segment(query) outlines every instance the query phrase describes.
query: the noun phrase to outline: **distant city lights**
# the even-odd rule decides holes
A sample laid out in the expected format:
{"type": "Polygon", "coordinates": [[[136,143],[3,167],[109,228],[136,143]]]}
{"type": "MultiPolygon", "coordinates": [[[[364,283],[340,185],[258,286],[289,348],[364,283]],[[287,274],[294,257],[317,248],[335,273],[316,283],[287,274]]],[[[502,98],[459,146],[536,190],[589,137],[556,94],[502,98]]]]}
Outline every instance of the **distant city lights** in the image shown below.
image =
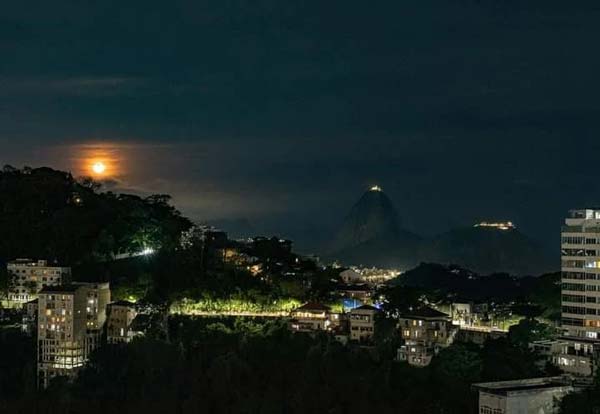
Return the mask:
{"type": "Polygon", "coordinates": [[[370,191],[381,192],[382,190],[381,186],[375,185],[370,188],[370,191]]]}
{"type": "Polygon", "coordinates": [[[488,227],[506,231],[507,230],[512,230],[516,228],[514,224],[510,221],[506,222],[483,222],[475,224],[474,227],[488,227]]]}

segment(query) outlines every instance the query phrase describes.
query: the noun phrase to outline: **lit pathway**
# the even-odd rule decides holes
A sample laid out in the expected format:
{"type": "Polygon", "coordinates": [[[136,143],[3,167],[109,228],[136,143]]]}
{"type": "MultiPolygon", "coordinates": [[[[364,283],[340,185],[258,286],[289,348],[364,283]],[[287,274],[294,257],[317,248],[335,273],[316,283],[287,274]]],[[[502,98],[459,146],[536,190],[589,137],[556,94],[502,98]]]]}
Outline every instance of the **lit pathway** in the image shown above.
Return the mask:
{"type": "Polygon", "coordinates": [[[171,311],[170,314],[175,315],[185,315],[192,316],[213,317],[230,316],[241,317],[254,317],[275,318],[288,317],[290,312],[252,312],[226,311],[222,312],[212,311],[200,311],[192,310],[190,311],[171,311]]]}

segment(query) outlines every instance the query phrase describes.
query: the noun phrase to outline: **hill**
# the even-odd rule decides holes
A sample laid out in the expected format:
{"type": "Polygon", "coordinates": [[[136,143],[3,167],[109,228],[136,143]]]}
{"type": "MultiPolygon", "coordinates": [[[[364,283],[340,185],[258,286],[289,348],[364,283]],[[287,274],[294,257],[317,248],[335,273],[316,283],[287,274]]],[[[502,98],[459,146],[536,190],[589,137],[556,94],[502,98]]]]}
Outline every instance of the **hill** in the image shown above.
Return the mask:
{"type": "Polygon", "coordinates": [[[179,242],[181,232],[192,224],[169,204],[169,195],[153,195],[143,198],[135,195],[117,194],[110,192],[100,192],[100,185],[90,179],[76,180],[68,173],[46,168],[24,168],[20,170],[6,165],[0,174],[0,260],[7,260],[19,257],[46,258],[67,265],[73,265],[91,260],[106,260],[117,254],[138,252],[147,248],[174,248],[179,242]]]}
{"type": "Polygon", "coordinates": [[[555,270],[558,266],[541,246],[533,240],[514,228],[504,229],[481,227],[467,227],[455,229],[433,238],[423,245],[419,256],[421,260],[445,264],[458,264],[482,274],[498,272],[504,272],[517,275],[527,275],[538,274],[555,270]]]}
{"type": "Polygon", "coordinates": [[[481,275],[465,268],[453,265],[449,266],[435,263],[421,263],[421,264],[392,280],[387,284],[391,287],[404,287],[415,288],[432,293],[435,297],[458,302],[514,302],[535,304],[546,317],[554,319],[560,316],[560,272],[545,274],[538,277],[516,277],[503,273],[496,273],[489,275],[481,275]]]}

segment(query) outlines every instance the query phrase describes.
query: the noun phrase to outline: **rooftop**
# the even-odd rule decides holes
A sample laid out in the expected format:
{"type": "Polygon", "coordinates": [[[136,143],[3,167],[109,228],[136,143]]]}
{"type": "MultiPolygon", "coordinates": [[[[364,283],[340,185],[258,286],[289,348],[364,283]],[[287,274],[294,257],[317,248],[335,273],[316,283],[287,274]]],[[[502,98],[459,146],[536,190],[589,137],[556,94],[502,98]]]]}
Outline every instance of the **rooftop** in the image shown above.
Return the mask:
{"type": "Polygon", "coordinates": [[[134,307],[135,305],[135,303],[124,300],[121,300],[117,301],[109,303],[109,306],[117,306],[130,307],[134,307]]]}
{"type": "Polygon", "coordinates": [[[519,380],[504,381],[481,383],[473,384],[473,388],[486,392],[494,394],[505,395],[509,393],[540,390],[551,388],[560,388],[572,385],[563,377],[544,377],[542,378],[535,378],[519,380]]]}
{"type": "Polygon", "coordinates": [[[81,286],[74,285],[70,285],[48,286],[43,287],[41,291],[39,292],[40,294],[49,293],[73,293],[77,291],[80,287],[81,286]]]}
{"type": "Polygon", "coordinates": [[[379,309],[373,306],[365,304],[365,305],[360,306],[353,309],[350,311],[359,310],[366,310],[379,311],[379,309]]]}
{"type": "Polygon", "coordinates": [[[451,317],[447,314],[436,310],[428,306],[424,306],[424,307],[407,312],[404,314],[402,314],[402,317],[423,318],[447,318],[451,317]]]}
{"type": "Polygon", "coordinates": [[[578,219],[600,219],[600,207],[587,207],[589,208],[577,209],[573,209],[569,211],[569,218],[578,219]]]}
{"type": "Polygon", "coordinates": [[[327,306],[320,303],[313,302],[309,302],[293,310],[296,311],[329,311],[332,309],[331,308],[327,306]]]}

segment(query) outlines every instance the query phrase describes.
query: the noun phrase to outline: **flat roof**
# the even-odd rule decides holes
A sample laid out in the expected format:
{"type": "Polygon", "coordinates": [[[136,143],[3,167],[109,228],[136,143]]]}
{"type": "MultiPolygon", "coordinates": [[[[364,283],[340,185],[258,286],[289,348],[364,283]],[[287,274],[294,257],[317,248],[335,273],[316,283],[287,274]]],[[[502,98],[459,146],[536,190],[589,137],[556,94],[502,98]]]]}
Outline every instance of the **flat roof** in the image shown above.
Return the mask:
{"type": "Polygon", "coordinates": [[[293,310],[296,311],[329,311],[332,309],[331,308],[327,306],[320,303],[313,302],[309,302],[293,310]]]}
{"type": "Polygon", "coordinates": [[[58,286],[47,286],[41,289],[40,294],[45,293],[73,293],[78,290],[81,286],[71,285],[60,285],[58,286]]]}
{"type": "Polygon", "coordinates": [[[541,378],[536,378],[517,380],[502,381],[482,383],[473,384],[473,388],[489,393],[503,395],[513,392],[529,391],[568,387],[572,384],[563,377],[543,377],[541,378]]]}

